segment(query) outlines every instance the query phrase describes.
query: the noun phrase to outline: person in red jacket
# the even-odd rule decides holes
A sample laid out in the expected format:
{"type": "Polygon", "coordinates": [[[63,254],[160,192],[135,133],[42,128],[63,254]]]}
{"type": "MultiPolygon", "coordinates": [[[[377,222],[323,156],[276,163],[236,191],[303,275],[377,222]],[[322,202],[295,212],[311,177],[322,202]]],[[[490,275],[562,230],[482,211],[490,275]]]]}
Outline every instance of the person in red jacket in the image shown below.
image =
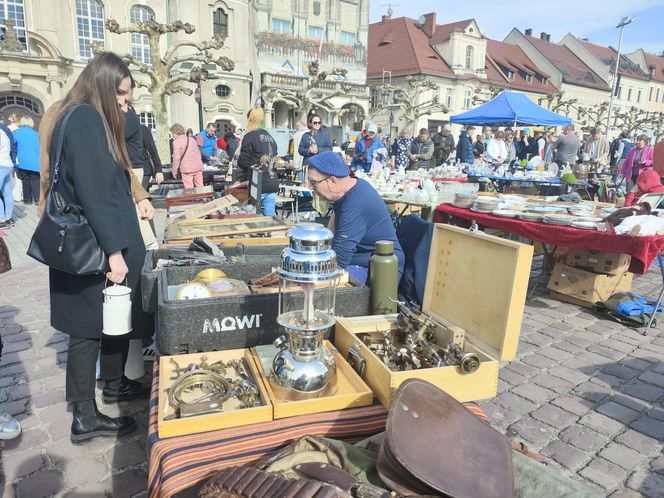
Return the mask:
{"type": "Polygon", "coordinates": [[[653,170],[646,170],[641,172],[636,181],[636,185],[631,191],[627,193],[625,200],[625,208],[634,205],[642,195],[653,193],[659,193],[664,192],[664,187],[661,182],[661,178],[657,172],[653,170]]]}

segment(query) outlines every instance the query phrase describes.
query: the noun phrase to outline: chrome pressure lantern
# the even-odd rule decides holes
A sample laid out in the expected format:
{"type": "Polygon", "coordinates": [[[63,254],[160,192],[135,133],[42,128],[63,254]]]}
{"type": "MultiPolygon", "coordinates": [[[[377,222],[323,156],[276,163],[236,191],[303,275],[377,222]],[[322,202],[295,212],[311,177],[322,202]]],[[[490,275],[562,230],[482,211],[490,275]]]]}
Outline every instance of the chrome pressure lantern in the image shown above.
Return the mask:
{"type": "Polygon", "coordinates": [[[277,319],[278,326],[285,333],[273,342],[280,350],[274,358],[270,380],[272,388],[284,399],[293,400],[332,395],[336,390],[336,365],[332,353],[326,349],[323,342],[325,335],[335,324],[334,311],[336,292],[341,272],[336,268],[336,254],[331,248],[333,233],[318,223],[300,223],[289,230],[290,246],[282,251],[279,271],[279,313],[277,319]]]}

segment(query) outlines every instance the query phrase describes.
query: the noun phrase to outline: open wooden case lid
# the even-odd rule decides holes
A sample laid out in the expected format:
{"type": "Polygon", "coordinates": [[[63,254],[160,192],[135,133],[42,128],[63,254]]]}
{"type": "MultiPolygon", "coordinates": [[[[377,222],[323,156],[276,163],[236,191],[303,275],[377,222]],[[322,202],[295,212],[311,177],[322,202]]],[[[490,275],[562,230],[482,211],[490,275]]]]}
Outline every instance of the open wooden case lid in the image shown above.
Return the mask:
{"type": "Polygon", "coordinates": [[[488,235],[480,231],[471,232],[467,229],[437,223],[434,228],[424,295],[423,311],[435,318],[447,320],[466,330],[466,340],[502,362],[512,360],[516,355],[528,284],[533,252],[532,246],[488,235]]]}

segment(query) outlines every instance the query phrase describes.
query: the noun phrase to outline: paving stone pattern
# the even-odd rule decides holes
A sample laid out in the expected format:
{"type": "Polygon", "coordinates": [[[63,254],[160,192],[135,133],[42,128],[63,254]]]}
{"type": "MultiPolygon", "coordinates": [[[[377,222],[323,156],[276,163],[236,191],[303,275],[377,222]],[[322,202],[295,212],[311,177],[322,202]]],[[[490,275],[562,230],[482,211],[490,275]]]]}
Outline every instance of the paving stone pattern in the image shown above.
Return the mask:
{"type": "MultiPolygon", "coordinates": [[[[526,305],[517,359],[501,368],[498,397],[481,403],[495,427],[552,459],[550,464],[605,497],[664,497],[664,360],[664,337],[661,325],[644,335],[596,316],[589,310],[550,299],[542,283],[526,305]]],[[[0,484],[3,498],[38,498],[48,496],[89,497],[126,497],[147,496],[147,405],[139,401],[118,406],[99,406],[109,414],[126,413],[137,417],[138,430],[127,438],[116,440],[105,438],[74,446],[68,441],[71,418],[64,397],[67,337],[49,327],[48,280],[47,270],[24,255],[37,218],[33,207],[18,207],[18,225],[5,233],[15,268],[0,277],[0,332],[6,347],[0,362],[0,406],[18,417],[25,431],[19,439],[0,443],[0,484]]],[[[655,297],[661,287],[660,269],[654,266],[647,275],[634,278],[634,291],[655,297]]],[[[534,268],[542,262],[536,257],[534,268]]],[[[163,227],[163,217],[156,220],[163,227]]]]}

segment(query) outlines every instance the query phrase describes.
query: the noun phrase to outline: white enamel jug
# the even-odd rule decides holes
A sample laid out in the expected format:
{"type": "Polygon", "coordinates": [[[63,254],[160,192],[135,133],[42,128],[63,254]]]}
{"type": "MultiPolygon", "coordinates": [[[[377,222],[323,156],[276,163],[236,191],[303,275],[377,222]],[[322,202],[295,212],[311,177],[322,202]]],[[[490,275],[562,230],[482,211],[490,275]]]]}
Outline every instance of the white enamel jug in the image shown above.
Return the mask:
{"type": "Polygon", "coordinates": [[[104,288],[103,293],[104,298],[103,307],[103,333],[112,336],[117,336],[126,334],[132,331],[131,316],[131,310],[132,306],[131,299],[131,289],[125,285],[113,284],[112,286],[104,288]]]}

